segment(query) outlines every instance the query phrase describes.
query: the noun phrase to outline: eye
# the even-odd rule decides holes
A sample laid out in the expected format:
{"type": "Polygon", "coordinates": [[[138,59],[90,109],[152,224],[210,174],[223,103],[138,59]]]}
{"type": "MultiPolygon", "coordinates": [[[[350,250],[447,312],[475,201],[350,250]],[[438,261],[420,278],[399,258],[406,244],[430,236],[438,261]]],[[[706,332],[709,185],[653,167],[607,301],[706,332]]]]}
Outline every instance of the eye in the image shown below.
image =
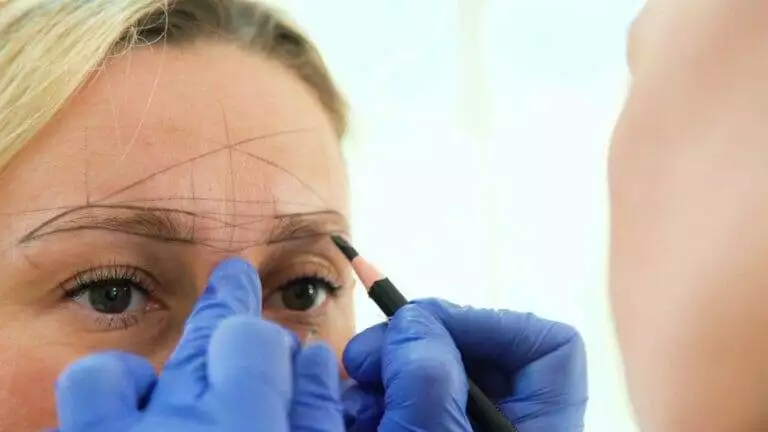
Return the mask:
{"type": "Polygon", "coordinates": [[[142,272],[136,268],[125,266],[115,266],[94,269],[78,274],[63,288],[66,296],[77,305],[103,315],[112,315],[129,314],[146,310],[151,303],[148,286],[150,286],[142,272]]]}
{"type": "Polygon", "coordinates": [[[322,278],[316,277],[302,277],[289,282],[281,287],[279,291],[274,295],[275,300],[281,303],[278,307],[295,311],[308,311],[316,308],[322,305],[326,301],[328,294],[332,295],[337,292],[340,288],[322,278]]]}
{"type": "Polygon", "coordinates": [[[75,295],[71,297],[74,302],[81,306],[102,314],[122,314],[128,312],[133,312],[143,310],[148,306],[148,296],[146,290],[139,286],[133,281],[125,279],[114,279],[112,280],[102,280],[89,283],[79,288],[75,295]]]}

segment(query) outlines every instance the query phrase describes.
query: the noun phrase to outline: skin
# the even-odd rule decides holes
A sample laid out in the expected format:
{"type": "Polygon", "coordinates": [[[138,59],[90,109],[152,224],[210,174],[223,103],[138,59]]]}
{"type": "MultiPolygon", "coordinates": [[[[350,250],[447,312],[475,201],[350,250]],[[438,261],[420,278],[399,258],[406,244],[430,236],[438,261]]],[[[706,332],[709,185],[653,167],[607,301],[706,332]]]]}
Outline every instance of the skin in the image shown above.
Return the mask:
{"type": "Polygon", "coordinates": [[[312,91],[288,70],[271,61],[229,45],[203,41],[186,47],[138,48],[109,62],[0,175],[0,327],[0,423],[8,430],[34,430],[55,424],[54,383],[59,372],[73,360],[97,350],[120,349],[146,356],[159,367],[176,344],[186,318],[204,288],[209,271],[224,257],[238,255],[249,260],[260,272],[264,293],[264,315],[305,336],[312,329],[340,353],[353,332],[352,277],[349,266],[325,233],[345,233],[348,195],[344,164],[331,122],[312,91]],[[87,295],[73,299],[63,291],[77,286],[76,274],[92,268],[80,280],[99,275],[135,278],[152,289],[145,299],[130,287],[136,301],[121,318],[95,311],[87,295]],[[281,299],[285,284],[299,277],[320,277],[342,288],[308,311],[291,311],[281,299]],[[179,229],[175,236],[161,235],[146,219],[127,227],[114,224],[115,218],[139,215],[145,207],[160,208],[150,214],[170,216],[179,229]],[[282,226],[289,239],[270,244],[271,231],[282,226]],[[97,217],[111,216],[109,229],[95,227],[97,217]],[[62,212],[66,215],[53,225],[39,226],[62,212]],[[304,214],[287,225],[284,214],[304,214]]]}
{"type": "Polygon", "coordinates": [[[768,3],[756,1],[696,0],[650,0],[634,24],[630,37],[630,62],[633,78],[630,96],[616,128],[611,151],[610,168],[612,223],[610,291],[631,394],[643,431],[747,431],[768,430],[768,312],[768,265],[768,147],[768,94],[765,90],[768,82],[768,3]]]}

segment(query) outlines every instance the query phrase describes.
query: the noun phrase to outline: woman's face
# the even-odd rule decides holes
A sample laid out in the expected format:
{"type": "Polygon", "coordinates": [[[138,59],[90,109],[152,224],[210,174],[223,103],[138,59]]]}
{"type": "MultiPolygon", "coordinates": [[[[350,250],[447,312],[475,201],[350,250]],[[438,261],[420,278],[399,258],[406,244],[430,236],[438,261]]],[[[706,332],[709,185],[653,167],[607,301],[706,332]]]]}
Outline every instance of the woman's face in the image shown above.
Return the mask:
{"type": "Polygon", "coordinates": [[[115,349],[139,353],[160,366],[177,341],[185,319],[204,288],[209,271],[223,258],[235,255],[248,259],[259,271],[262,280],[264,316],[300,333],[313,329],[340,353],[353,331],[350,267],[325,234],[347,232],[347,184],[339,143],[329,119],[309,88],[280,65],[228,45],[200,43],[182,48],[141,48],[110,60],[0,175],[0,366],[0,422],[6,430],[29,430],[55,424],[54,383],[59,372],[70,362],[93,351],[115,349]]]}
{"type": "Polygon", "coordinates": [[[768,222],[768,86],[768,2],[715,0],[650,0],[633,26],[629,50],[633,81],[631,91],[613,138],[610,163],[611,181],[612,233],[610,283],[615,318],[627,368],[629,385],[643,430],[765,430],[768,401],[768,330],[768,269],[766,265],[768,222]]]}

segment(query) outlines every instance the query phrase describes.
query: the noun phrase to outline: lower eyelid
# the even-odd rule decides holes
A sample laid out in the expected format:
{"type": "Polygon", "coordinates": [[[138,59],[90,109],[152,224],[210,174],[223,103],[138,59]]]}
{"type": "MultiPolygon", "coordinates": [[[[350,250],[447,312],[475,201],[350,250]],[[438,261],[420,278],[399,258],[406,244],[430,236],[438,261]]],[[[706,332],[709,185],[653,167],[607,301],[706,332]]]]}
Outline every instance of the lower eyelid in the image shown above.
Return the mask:
{"type": "Polygon", "coordinates": [[[60,305],[60,310],[64,313],[71,315],[76,321],[79,326],[90,332],[108,332],[118,330],[127,330],[133,327],[139,327],[145,325],[148,320],[152,321],[156,318],[162,319],[161,315],[167,315],[167,310],[160,304],[150,299],[147,308],[142,310],[126,312],[118,314],[106,314],[87,309],[87,308],[71,300],[67,301],[60,305]]]}

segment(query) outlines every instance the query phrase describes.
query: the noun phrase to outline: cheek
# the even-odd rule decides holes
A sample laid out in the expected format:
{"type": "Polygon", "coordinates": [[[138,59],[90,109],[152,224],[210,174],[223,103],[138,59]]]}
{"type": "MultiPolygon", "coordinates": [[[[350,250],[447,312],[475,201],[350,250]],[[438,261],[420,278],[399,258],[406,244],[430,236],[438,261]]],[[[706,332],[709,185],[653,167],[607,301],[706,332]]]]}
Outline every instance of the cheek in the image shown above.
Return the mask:
{"type": "Polygon", "coordinates": [[[319,321],[316,329],[319,338],[327,342],[336,354],[340,367],[340,373],[343,379],[349,377],[342,365],[342,356],[348,342],[353,336],[355,331],[354,322],[353,297],[348,293],[345,294],[337,298],[328,305],[326,314],[322,321],[319,321]]]}
{"type": "Polygon", "coordinates": [[[2,430],[38,430],[56,425],[55,395],[54,390],[58,374],[78,356],[67,350],[60,350],[47,345],[22,345],[6,339],[0,343],[0,364],[3,368],[0,372],[0,422],[3,426],[2,430]]]}
{"type": "MultiPolygon", "coordinates": [[[[81,335],[79,339],[80,343],[61,343],[68,337],[55,327],[27,325],[23,329],[5,325],[0,340],[0,426],[0,430],[39,430],[56,425],[55,384],[60,373],[71,363],[93,352],[105,350],[107,346],[116,344],[98,344],[81,335]],[[103,345],[100,349],[92,348],[96,345],[103,345]]],[[[163,340],[162,347],[156,346],[151,349],[144,347],[132,347],[128,351],[143,351],[158,370],[176,344],[176,334],[163,340]]]]}
{"type": "MultiPolygon", "coordinates": [[[[39,328],[23,332],[6,327],[0,340],[0,417],[0,424],[9,430],[38,430],[56,425],[55,394],[55,383],[60,373],[71,363],[92,351],[79,345],[74,346],[51,343],[50,338],[40,336],[56,334],[56,330],[39,328]]],[[[316,329],[318,336],[330,344],[340,361],[344,348],[354,332],[354,323],[351,296],[342,296],[328,304],[327,310],[322,319],[318,319],[316,329]]],[[[162,349],[156,347],[146,354],[158,370],[172,351],[178,339],[176,331],[172,337],[168,337],[162,344],[162,349]]],[[[342,367],[341,376],[347,377],[342,367]]]]}
{"type": "Polygon", "coordinates": [[[342,364],[342,356],[347,344],[354,335],[355,330],[354,323],[354,317],[353,296],[348,293],[346,296],[340,297],[336,303],[329,309],[328,324],[321,331],[321,335],[330,345],[337,355],[340,366],[340,371],[342,378],[348,378],[347,373],[342,364]]]}

